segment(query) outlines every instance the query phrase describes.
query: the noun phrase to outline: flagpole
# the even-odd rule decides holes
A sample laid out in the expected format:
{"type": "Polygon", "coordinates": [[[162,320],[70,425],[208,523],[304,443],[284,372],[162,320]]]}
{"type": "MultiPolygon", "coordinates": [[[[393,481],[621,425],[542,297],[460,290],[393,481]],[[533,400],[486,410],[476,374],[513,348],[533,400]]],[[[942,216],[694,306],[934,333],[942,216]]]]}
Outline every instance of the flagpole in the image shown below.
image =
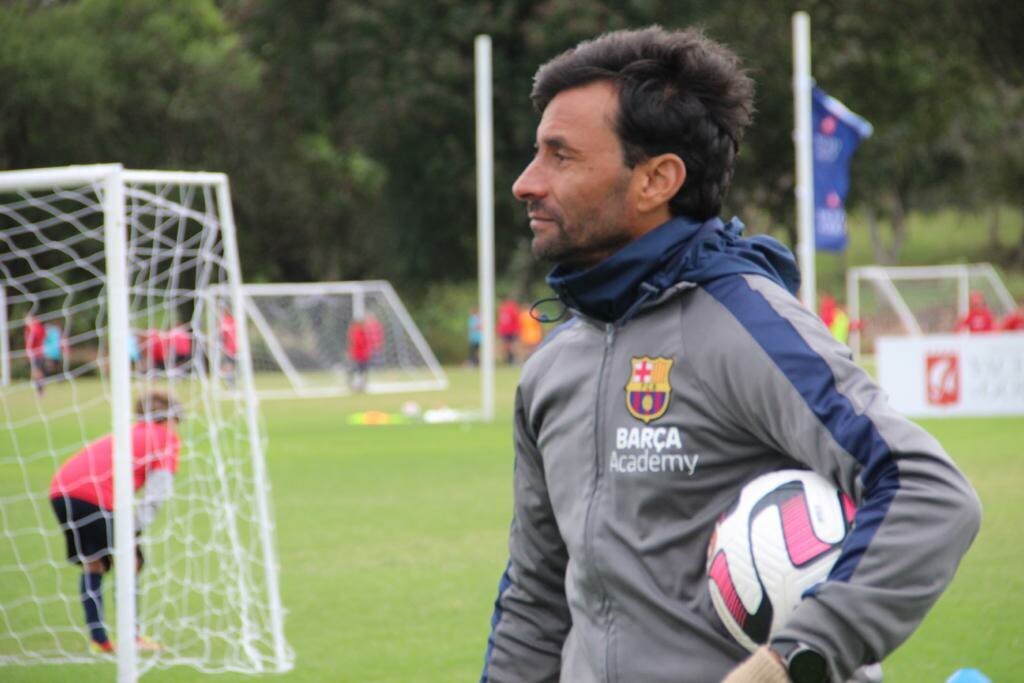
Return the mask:
{"type": "Polygon", "coordinates": [[[478,361],[481,374],[481,412],[483,421],[491,423],[494,419],[495,334],[494,329],[495,316],[494,309],[495,295],[494,274],[495,270],[494,259],[493,136],[491,39],[489,35],[477,35],[474,41],[475,71],[476,140],[477,162],[478,290],[479,302],[478,311],[481,324],[482,340],[478,361]]]}
{"type": "Polygon", "coordinates": [[[811,116],[811,95],[812,81],[810,63],[810,22],[808,13],[800,11],[793,14],[792,25],[794,70],[793,77],[795,120],[794,140],[796,155],[796,208],[798,235],[797,251],[802,283],[799,298],[810,311],[816,311],[816,281],[814,223],[814,199],[811,116]]]}

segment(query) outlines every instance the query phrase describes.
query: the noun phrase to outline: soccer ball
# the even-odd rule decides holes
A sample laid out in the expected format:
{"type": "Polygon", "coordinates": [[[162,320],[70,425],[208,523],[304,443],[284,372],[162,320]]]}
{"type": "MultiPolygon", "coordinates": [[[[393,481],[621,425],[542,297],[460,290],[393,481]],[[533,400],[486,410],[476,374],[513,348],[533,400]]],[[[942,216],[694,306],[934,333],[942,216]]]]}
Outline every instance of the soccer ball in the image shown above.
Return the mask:
{"type": "Polygon", "coordinates": [[[766,642],[796,608],[805,592],[826,578],[838,557],[842,543],[851,530],[855,507],[851,499],[816,473],[803,470],[783,470],[758,477],[743,488],[736,503],[718,519],[709,547],[707,569],[710,592],[715,609],[728,631],[738,642],[751,651],[766,642]]]}

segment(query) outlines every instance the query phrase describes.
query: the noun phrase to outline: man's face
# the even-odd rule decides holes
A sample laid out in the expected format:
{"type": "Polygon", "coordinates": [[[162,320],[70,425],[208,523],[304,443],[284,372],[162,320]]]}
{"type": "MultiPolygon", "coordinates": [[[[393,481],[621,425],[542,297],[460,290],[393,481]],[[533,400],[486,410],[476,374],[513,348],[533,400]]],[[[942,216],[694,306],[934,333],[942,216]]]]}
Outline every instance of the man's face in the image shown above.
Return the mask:
{"type": "Polygon", "coordinates": [[[561,92],[547,106],[538,125],[535,157],[513,185],[513,193],[517,199],[526,203],[533,237],[532,252],[537,259],[582,267],[594,265],[622,247],[634,238],[633,229],[636,220],[631,201],[632,170],[624,164],[620,142],[613,128],[618,109],[618,93],[611,83],[601,81],[561,92]]]}

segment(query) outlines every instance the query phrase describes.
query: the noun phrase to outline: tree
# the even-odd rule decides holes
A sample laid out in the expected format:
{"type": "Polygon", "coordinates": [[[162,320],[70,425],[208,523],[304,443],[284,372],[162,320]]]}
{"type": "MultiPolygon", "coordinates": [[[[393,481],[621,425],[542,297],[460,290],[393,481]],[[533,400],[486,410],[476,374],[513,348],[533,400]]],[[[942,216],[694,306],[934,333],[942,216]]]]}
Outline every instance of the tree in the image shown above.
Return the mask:
{"type": "Polygon", "coordinates": [[[996,0],[928,2],[750,0],[630,0],[626,2],[554,0],[307,1],[267,0],[87,0],[65,3],[21,1],[0,8],[0,166],[10,168],[117,160],[136,167],[224,170],[231,175],[247,278],[293,280],[381,277],[405,284],[468,279],[476,274],[476,231],[473,37],[484,32],[493,38],[497,254],[500,271],[510,267],[520,241],[529,236],[522,208],[509,193],[512,182],[531,159],[537,116],[528,98],[535,69],[560,51],[608,30],[659,23],[671,28],[697,24],[741,54],[757,83],[756,118],[742,145],[726,214],[739,213],[754,232],[778,232],[795,243],[790,14],[801,5],[812,14],[814,73],[820,85],[872,122],[876,131],[856,155],[850,205],[876,217],[880,261],[898,259],[908,211],[952,204],[970,208],[997,201],[1019,204],[1024,152],[1019,149],[1023,73],[1016,43],[1022,14],[996,0]]]}

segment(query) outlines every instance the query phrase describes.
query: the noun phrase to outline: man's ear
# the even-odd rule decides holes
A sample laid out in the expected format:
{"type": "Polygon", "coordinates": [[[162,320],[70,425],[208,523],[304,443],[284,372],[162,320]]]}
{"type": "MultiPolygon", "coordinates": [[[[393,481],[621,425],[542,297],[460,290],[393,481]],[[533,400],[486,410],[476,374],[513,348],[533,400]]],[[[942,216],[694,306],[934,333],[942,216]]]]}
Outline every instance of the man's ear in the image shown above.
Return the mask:
{"type": "Polygon", "coordinates": [[[641,171],[640,185],[637,197],[637,209],[642,213],[656,211],[663,206],[667,206],[668,202],[675,196],[686,180],[686,165],[678,155],[669,153],[652,157],[640,163],[637,170],[641,171]]]}

